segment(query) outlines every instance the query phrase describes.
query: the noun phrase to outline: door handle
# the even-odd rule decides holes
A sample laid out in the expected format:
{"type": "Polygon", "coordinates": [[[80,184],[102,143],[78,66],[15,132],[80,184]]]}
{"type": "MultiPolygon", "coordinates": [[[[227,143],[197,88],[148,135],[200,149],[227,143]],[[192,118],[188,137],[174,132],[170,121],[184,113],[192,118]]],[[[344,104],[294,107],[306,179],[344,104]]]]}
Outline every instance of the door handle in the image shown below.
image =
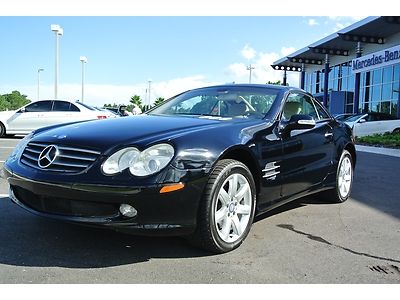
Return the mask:
{"type": "Polygon", "coordinates": [[[333,133],[331,132],[326,132],[325,134],[325,138],[329,138],[333,137],[333,133]]]}

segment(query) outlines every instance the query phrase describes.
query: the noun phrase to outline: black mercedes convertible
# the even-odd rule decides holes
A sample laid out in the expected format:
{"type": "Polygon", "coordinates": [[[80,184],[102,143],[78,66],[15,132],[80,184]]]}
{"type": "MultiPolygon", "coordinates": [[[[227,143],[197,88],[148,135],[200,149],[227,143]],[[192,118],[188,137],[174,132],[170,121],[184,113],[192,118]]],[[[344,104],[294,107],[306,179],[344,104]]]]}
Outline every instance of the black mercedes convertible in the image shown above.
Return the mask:
{"type": "Polygon", "coordinates": [[[25,209],[38,215],[65,221],[102,226],[136,234],[155,235],[184,235],[194,244],[217,253],[227,252],[239,246],[249,233],[254,217],[278,206],[301,197],[315,193],[325,201],[342,202],[348,199],[352,185],[356,154],[352,133],[348,126],[334,119],[324,107],[309,94],[300,89],[273,85],[252,85],[233,84],[194,89],[175,96],[144,114],[125,118],[79,122],[48,127],[36,130],[21,140],[5,163],[2,176],[8,181],[10,199],[25,209]]]}

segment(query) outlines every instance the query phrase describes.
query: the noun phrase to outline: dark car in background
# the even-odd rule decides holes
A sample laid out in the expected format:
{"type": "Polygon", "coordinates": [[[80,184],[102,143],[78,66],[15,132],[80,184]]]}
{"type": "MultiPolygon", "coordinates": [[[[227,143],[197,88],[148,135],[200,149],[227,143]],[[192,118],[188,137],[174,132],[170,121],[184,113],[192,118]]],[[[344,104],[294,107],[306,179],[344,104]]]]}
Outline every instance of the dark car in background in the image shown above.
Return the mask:
{"type": "Polygon", "coordinates": [[[249,233],[254,217],[297,198],[316,193],[324,200],[342,202],[348,199],[351,189],[356,156],[351,130],[346,124],[337,121],[309,94],[300,89],[273,85],[244,85],[234,84],[202,88],[188,91],[172,98],[161,105],[139,116],[76,123],[37,130],[22,140],[4,164],[4,175],[10,186],[10,197],[16,204],[38,215],[66,221],[102,226],[136,234],[157,235],[184,235],[194,244],[217,253],[229,251],[239,246],[249,233]]]}

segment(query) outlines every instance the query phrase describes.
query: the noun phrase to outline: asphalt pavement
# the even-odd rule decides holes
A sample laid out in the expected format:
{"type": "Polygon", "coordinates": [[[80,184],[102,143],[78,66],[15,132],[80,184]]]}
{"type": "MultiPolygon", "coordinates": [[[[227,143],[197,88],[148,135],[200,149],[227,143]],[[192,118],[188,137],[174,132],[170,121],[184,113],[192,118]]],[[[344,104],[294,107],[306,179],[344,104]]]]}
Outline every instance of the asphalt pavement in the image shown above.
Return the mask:
{"type": "MultiPolygon", "coordinates": [[[[192,247],[182,238],[161,238],[139,237],[106,230],[57,222],[35,216],[14,205],[7,197],[7,183],[0,179],[0,283],[400,283],[400,184],[398,172],[400,168],[400,157],[363,151],[357,151],[358,156],[353,191],[350,199],[342,204],[328,204],[314,196],[302,199],[286,205],[260,217],[256,220],[245,242],[235,251],[220,255],[214,255],[192,247]]],[[[0,139],[0,168],[19,139],[0,139]]]]}

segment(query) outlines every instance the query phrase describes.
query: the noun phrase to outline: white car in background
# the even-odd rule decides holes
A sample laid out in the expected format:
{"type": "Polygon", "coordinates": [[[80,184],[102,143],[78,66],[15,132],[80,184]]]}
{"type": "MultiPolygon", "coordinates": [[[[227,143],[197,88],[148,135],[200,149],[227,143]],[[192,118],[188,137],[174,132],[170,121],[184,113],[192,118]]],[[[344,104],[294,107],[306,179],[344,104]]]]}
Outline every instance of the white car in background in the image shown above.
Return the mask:
{"type": "Polygon", "coordinates": [[[0,137],[7,135],[13,135],[18,134],[25,135],[38,128],[64,123],[87,120],[100,119],[105,119],[111,117],[112,113],[97,110],[90,106],[80,102],[74,102],[62,100],[42,100],[30,103],[17,110],[0,112],[0,137]]]}
{"type": "Polygon", "coordinates": [[[388,114],[382,113],[369,112],[371,113],[358,114],[350,116],[343,120],[343,121],[351,127],[353,131],[353,135],[359,137],[371,135],[376,134],[382,134],[386,132],[394,133],[396,132],[400,132],[400,120],[388,114]]]}

